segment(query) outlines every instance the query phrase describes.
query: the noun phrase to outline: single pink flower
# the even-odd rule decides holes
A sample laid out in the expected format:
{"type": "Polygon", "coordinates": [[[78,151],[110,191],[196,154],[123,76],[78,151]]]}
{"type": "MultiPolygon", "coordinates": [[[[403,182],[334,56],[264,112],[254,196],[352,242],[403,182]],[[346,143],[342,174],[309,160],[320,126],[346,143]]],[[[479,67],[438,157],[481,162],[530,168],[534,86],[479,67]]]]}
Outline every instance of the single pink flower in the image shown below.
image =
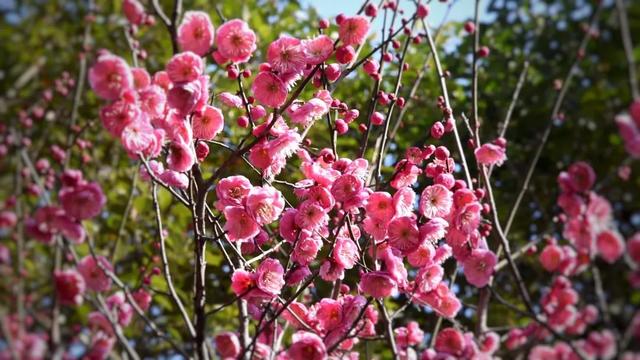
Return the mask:
{"type": "Polygon", "coordinates": [[[82,304],[84,292],[86,287],[84,279],[78,271],[71,269],[59,270],[54,272],[54,281],[57,297],[62,305],[75,306],[82,304]]]}
{"type": "Polygon", "coordinates": [[[339,33],[339,37],[344,45],[359,45],[363,43],[370,28],[370,22],[365,16],[357,15],[355,16],[343,19],[340,24],[339,33]]]}
{"type": "Polygon", "coordinates": [[[146,311],[149,309],[152,299],[152,295],[146,290],[142,288],[139,289],[133,292],[132,296],[135,302],[140,308],[141,310],[146,311]]]}
{"type": "Polygon", "coordinates": [[[192,112],[197,110],[203,91],[201,81],[198,79],[191,82],[177,84],[168,91],[167,98],[167,103],[170,108],[174,109],[180,117],[185,117],[192,112]]]}
{"type": "Polygon", "coordinates": [[[226,22],[219,27],[216,36],[216,43],[221,56],[235,63],[242,63],[248,61],[252,54],[256,49],[256,35],[248,26],[244,21],[238,19],[234,19],[226,22]]]}
{"type": "Polygon", "coordinates": [[[166,105],[166,93],[160,86],[156,85],[151,85],[144,88],[138,92],[139,98],[139,103],[140,109],[148,115],[149,119],[154,120],[159,119],[163,117],[166,105]]]}
{"type": "Polygon", "coordinates": [[[323,298],[316,306],[316,315],[319,322],[323,329],[327,331],[335,328],[342,325],[343,317],[343,308],[342,304],[338,301],[333,299],[323,298]]]}
{"type": "Polygon", "coordinates": [[[453,194],[444,186],[436,183],[435,185],[427,186],[423,191],[420,198],[419,207],[420,214],[430,219],[436,217],[446,217],[451,210],[453,202],[453,194]]]}
{"type": "Polygon", "coordinates": [[[396,289],[397,285],[391,276],[387,272],[379,271],[372,272],[369,272],[362,275],[359,285],[360,291],[367,295],[377,298],[384,298],[392,295],[396,289]]]}
{"type": "Polygon", "coordinates": [[[417,181],[418,177],[423,171],[418,167],[412,163],[405,159],[398,162],[395,168],[395,172],[391,181],[391,186],[396,189],[407,187],[411,187],[417,181]]]}
{"type": "Polygon", "coordinates": [[[131,70],[126,62],[120,57],[108,53],[99,56],[96,62],[89,70],[89,83],[98,96],[106,100],[117,100],[123,92],[127,90],[133,89],[133,78],[131,70]]]}
{"type": "Polygon", "coordinates": [[[0,229],[6,229],[11,228],[15,226],[17,222],[17,218],[16,214],[12,211],[8,210],[2,210],[4,211],[0,211],[0,229]]]}
{"type": "Polygon", "coordinates": [[[251,184],[249,180],[245,177],[240,175],[232,176],[220,180],[216,187],[216,194],[217,200],[215,204],[216,208],[221,211],[228,206],[239,206],[243,205],[246,198],[253,186],[251,184]]]}
{"type": "Polygon", "coordinates": [[[470,234],[478,228],[481,219],[480,212],[482,210],[482,206],[477,202],[472,202],[465,205],[457,211],[453,220],[454,227],[459,230],[466,234],[470,234]]]}
{"type": "Polygon", "coordinates": [[[373,192],[368,198],[366,207],[367,215],[379,219],[386,220],[390,220],[395,214],[395,210],[392,197],[389,193],[385,192],[373,192]]]}
{"type": "Polygon", "coordinates": [[[436,337],[435,345],[434,348],[439,352],[456,356],[461,356],[465,348],[466,341],[463,334],[458,330],[454,328],[446,328],[441,330],[436,337]]]}
{"type": "Polygon", "coordinates": [[[601,257],[608,263],[612,264],[622,256],[625,249],[625,243],[620,234],[614,231],[610,230],[605,230],[598,235],[596,239],[596,248],[601,257]]]}
{"type": "Polygon", "coordinates": [[[256,99],[266,106],[276,108],[284,104],[286,100],[288,92],[285,84],[279,77],[269,72],[261,72],[255,78],[252,86],[252,90],[256,99]]]}
{"type": "Polygon", "coordinates": [[[255,287],[255,278],[253,274],[241,269],[236,269],[232,275],[231,282],[231,287],[236,296],[242,296],[246,295],[251,289],[255,287]]]}
{"type": "Polygon", "coordinates": [[[615,117],[615,121],[617,125],[625,146],[625,149],[629,155],[630,155],[634,158],[640,157],[640,128],[637,122],[633,121],[632,117],[626,114],[620,114],[615,117]]]}
{"type": "Polygon", "coordinates": [[[635,234],[629,239],[628,240],[626,246],[629,256],[634,263],[639,264],[640,264],[640,232],[635,234]]]}
{"type": "Polygon", "coordinates": [[[330,57],[333,52],[333,40],[326,35],[320,35],[312,39],[302,41],[302,45],[305,57],[306,63],[313,65],[317,65],[322,63],[326,61],[330,57]]]}
{"type": "Polygon", "coordinates": [[[413,214],[415,199],[417,194],[409,187],[403,187],[405,188],[398,189],[393,196],[393,203],[395,210],[395,216],[412,216],[413,214]]]}
{"type": "Polygon", "coordinates": [[[235,358],[238,356],[241,350],[241,346],[238,338],[236,334],[232,332],[225,331],[215,336],[215,345],[216,349],[222,358],[229,358],[227,359],[235,358]]]}
{"type": "Polygon", "coordinates": [[[90,345],[86,352],[83,356],[88,359],[106,359],[112,352],[114,346],[116,342],[116,337],[108,334],[103,333],[100,333],[93,335],[90,345]]]}
{"type": "Polygon", "coordinates": [[[106,303],[110,310],[116,313],[118,322],[122,326],[127,326],[131,321],[133,317],[133,308],[127,300],[123,292],[119,291],[110,296],[106,299],[106,303]]]}
{"type": "Polygon", "coordinates": [[[106,203],[106,198],[99,184],[93,182],[89,183],[81,184],[73,188],[63,188],[59,194],[59,200],[62,207],[65,211],[67,215],[79,220],[89,219],[98,215],[106,203]]]}
{"type": "Polygon", "coordinates": [[[317,335],[313,333],[305,331],[298,331],[292,335],[292,344],[286,353],[291,360],[322,360],[326,359],[327,355],[326,349],[323,340],[317,335]]]}
{"type": "Polygon", "coordinates": [[[312,261],[316,259],[318,252],[322,246],[322,241],[318,238],[312,235],[307,231],[301,231],[298,239],[295,243],[291,260],[303,266],[309,265],[312,261]]]}
{"type": "Polygon", "coordinates": [[[419,227],[421,242],[427,242],[435,244],[441,239],[445,237],[447,230],[448,226],[448,222],[441,218],[435,217],[437,218],[433,218],[424,224],[419,227]]]}
{"type": "Polygon", "coordinates": [[[255,220],[260,225],[267,225],[277,220],[280,216],[284,208],[284,198],[278,190],[270,186],[264,186],[262,187],[253,187],[249,192],[246,199],[246,208],[248,212],[255,220]]]}
{"type": "Polygon", "coordinates": [[[387,237],[388,221],[368,216],[366,216],[362,224],[363,230],[370,235],[376,240],[379,241],[383,240],[387,237]]]}
{"type": "Polygon", "coordinates": [[[337,237],[335,245],[332,255],[334,260],[341,266],[346,269],[350,269],[354,267],[359,258],[359,255],[357,246],[350,238],[342,237],[337,237]]]}
{"type": "Polygon", "coordinates": [[[396,218],[389,223],[388,228],[389,245],[399,250],[404,254],[408,254],[416,250],[421,245],[419,229],[417,228],[415,219],[407,216],[396,218]]]}
{"type": "Polygon", "coordinates": [[[173,56],[166,65],[166,71],[170,80],[174,83],[188,83],[197,80],[204,70],[204,62],[200,56],[190,51],[184,51],[186,52],[179,53],[173,56]]]}
{"type": "Polygon", "coordinates": [[[560,266],[564,258],[564,252],[561,247],[555,244],[547,244],[543,250],[540,254],[539,260],[544,269],[550,272],[556,271],[560,266]]]}
{"type": "Polygon", "coordinates": [[[166,170],[161,173],[158,177],[162,181],[169,186],[184,189],[188,188],[189,180],[188,176],[183,173],[171,170],[166,170]]]}
{"type": "Polygon", "coordinates": [[[242,108],[243,106],[243,101],[241,97],[230,93],[228,92],[223,92],[219,94],[218,93],[217,97],[223,104],[229,107],[236,108],[242,108]]]}
{"type": "Polygon", "coordinates": [[[84,278],[87,288],[97,292],[108,291],[111,285],[111,279],[102,269],[98,264],[99,261],[103,268],[109,271],[113,271],[113,268],[110,262],[103,256],[97,256],[98,261],[93,256],[89,255],[79,261],[77,267],[78,271],[84,278]]]}
{"type": "Polygon", "coordinates": [[[196,138],[206,140],[212,140],[216,135],[222,131],[224,124],[224,120],[221,110],[215,107],[207,105],[202,114],[195,114],[192,119],[193,137],[196,138]]]}
{"type": "Polygon", "coordinates": [[[424,242],[414,251],[410,253],[407,257],[408,263],[415,267],[422,267],[432,262],[435,254],[435,250],[432,244],[428,242],[424,242]]]}
{"type": "Polygon", "coordinates": [[[141,25],[146,17],[144,6],[137,0],[123,0],[122,7],[123,12],[128,21],[133,25],[141,25]]]}
{"type": "Polygon", "coordinates": [[[288,108],[287,111],[290,116],[292,123],[299,124],[305,127],[309,126],[314,121],[320,118],[326,114],[330,109],[328,105],[323,101],[317,98],[312,98],[307,102],[300,106],[294,107],[293,106],[288,108]]]}
{"type": "Polygon", "coordinates": [[[228,206],[223,210],[226,221],[224,229],[227,234],[230,241],[244,240],[252,238],[258,234],[260,230],[260,228],[251,215],[247,213],[243,207],[235,206],[228,206]]]}
{"type": "Polygon", "coordinates": [[[463,263],[465,276],[468,282],[473,285],[480,288],[488,284],[489,281],[494,272],[494,269],[497,262],[497,258],[494,253],[488,250],[478,249],[474,249],[469,257],[463,263]]]}
{"type": "Polygon", "coordinates": [[[478,163],[489,166],[492,165],[501,166],[506,159],[506,152],[504,147],[491,143],[485,143],[474,151],[475,156],[478,163]]]}
{"type": "Polygon", "coordinates": [[[416,276],[416,280],[417,291],[421,293],[427,293],[435,289],[442,280],[444,275],[444,270],[441,266],[436,264],[432,264],[421,268],[418,272],[416,276]]]}
{"type": "Polygon", "coordinates": [[[140,152],[144,153],[148,149],[156,142],[156,136],[154,129],[148,121],[147,122],[146,116],[140,118],[138,121],[134,121],[125,127],[120,135],[121,142],[126,151],[133,155],[135,155],[140,152]]]}
{"type": "Polygon", "coordinates": [[[364,186],[363,180],[353,175],[349,174],[346,174],[339,177],[333,184],[331,188],[331,192],[334,197],[336,201],[344,202],[358,195],[362,190],[364,186]]]}
{"type": "Polygon", "coordinates": [[[169,145],[169,154],[167,157],[167,165],[169,169],[178,172],[185,172],[191,169],[191,168],[196,162],[195,149],[193,148],[193,144],[184,142],[180,139],[177,141],[172,141],[169,145]]]}
{"type": "Polygon", "coordinates": [[[135,68],[131,68],[133,78],[134,86],[136,90],[140,90],[145,88],[149,86],[151,83],[151,79],[149,74],[146,70],[146,69],[138,67],[133,67],[135,68]]]}
{"type": "Polygon", "coordinates": [[[271,296],[276,296],[280,294],[282,288],[285,284],[284,277],[284,269],[278,260],[269,258],[263,261],[258,267],[256,271],[256,285],[258,289],[271,296]]]}
{"type": "Polygon", "coordinates": [[[141,110],[135,103],[125,100],[119,100],[101,108],[99,116],[102,123],[106,130],[112,135],[119,138],[124,128],[130,124],[137,121],[141,116],[141,110]]]}
{"type": "Polygon", "coordinates": [[[300,204],[295,216],[295,224],[302,229],[311,230],[317,229],[328,221],[328,216],[324,208],[321,207],[318,203],[310,201],[305,201],[300,204]]]}
{"type": "Polygon", "coordinates": [[[570,184],[574,191],[581,192],[585,192],[589,190],[594,184],[596,179],[596,175],[592,167],[588,163],[584,162],[577,162],[571,165],[570,165],[567,171],[569,175],[570,184]]]}
{"type": "Polygon", "coordinates": [[[303,69],[306,64],[306,58],[302,44],[300,40],[289,36],[284,35],[279,38],[270,44],[267,50],[267,60],[274,70],[282,74],[289,73],[298,73],[303,69]]]}
{"type": "Polygon", "coordinates": [[[187,11],[184,15],[183,19],[177,31],[177,40],[181,50],[184,51],[191,51],[200,56],[202,56],[206,54],[212,46],[214,42],[214,27],[211,22],[209,15],[202,11],[187,11]]]}

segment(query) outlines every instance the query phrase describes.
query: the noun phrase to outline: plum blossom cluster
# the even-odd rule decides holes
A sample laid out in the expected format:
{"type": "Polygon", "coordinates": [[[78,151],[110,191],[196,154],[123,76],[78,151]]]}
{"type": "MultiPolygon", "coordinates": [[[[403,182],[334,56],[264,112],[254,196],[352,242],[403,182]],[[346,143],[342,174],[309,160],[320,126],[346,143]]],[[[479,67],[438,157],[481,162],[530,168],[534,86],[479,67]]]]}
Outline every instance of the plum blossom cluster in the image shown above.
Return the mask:
{"type": "MultiPolygon", "coordinates": [[[[561,245],[555,238],[549,238],[539,257],[540,264],[546,271],[556,274],[551,285],[541,299],[542,317],[546,326],[536,323],[532,323],[523,328],[512,329],[508,334],[505,344],[508,349],[516,349],[530,342],[545,341],[551,334],[550,330],[578,338],[570,344],[565,341],[558,341],[553,346],[543,345],[534,346],[529,356],[533,359],[564,358],[579,359],[577,351],[588,358],[612,359],[618,352],[617,336],[609,329],[588,331],[589,327],[597,323],[600,317],[600,311],[593,305],[589,304],[579,307],[580,297],[570,278],[580,274],[595,264],[595,259],[597,255],[606,263],[613,263],[620,259],[625,250],[625,241],[615,229],[612,219],[612,209],[609,201],[593,191],[596,178],[595,172],[589,164],[584,162],[578,162],[571,165],[557,177],[561,192],[556,202],[563,212],[557,217],[564,225],[563,237],[567,240],[567,245],[561,245]]],[[[634,239],[628,241],[628,247],[633,247],[634,239]]]]}
{"type": "Polygon", "coordinates": [[[88,182],[84,179],[81,170],[67,170],[60,176],[61,188],[58,193],[59,206],[50,205],[39,208],[26,222],[26,231],[36,240],[49,245],[53,243],[56,235],[60,235],[77,244],[83,242],[85,238],[85,231],[80,221],[93,218],[99,215],[106,202],[106,198],[99,184],[95,182],[88,182]]]}

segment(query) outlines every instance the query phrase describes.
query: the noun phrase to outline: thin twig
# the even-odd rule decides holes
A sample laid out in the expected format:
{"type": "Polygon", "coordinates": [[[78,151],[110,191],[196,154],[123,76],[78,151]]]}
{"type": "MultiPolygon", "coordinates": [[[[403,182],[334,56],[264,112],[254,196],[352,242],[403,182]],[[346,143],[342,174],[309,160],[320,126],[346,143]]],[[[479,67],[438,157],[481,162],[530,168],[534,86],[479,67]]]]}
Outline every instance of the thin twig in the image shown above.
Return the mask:
{"type": "Polygon", "coordinates": [[[634,100],[640,99],[640,88],[638,84],[638,76],[636,71],[636,67],[633,49],[633,45],[627,16],[626,5],[624,4],[624,0],[616,0],[617,12],[619,16],[620,30],[624,48],[626,60],[628,64],[628,74],[631,93],[634,100]]]}

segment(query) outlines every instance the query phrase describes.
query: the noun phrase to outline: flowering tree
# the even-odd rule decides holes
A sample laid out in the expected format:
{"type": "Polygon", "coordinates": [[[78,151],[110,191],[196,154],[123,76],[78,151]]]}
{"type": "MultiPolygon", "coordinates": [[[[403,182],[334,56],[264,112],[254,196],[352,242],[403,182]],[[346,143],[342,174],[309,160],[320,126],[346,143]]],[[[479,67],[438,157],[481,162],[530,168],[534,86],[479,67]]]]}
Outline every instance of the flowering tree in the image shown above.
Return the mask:
{"type": "MultiPolygon", "coordinates": [[[[0,358],[217,358],[268,359],[380,358],[467,359],[526,356],[532,359],[639,358],[640,313],[636,314],[640,242],[633,160],[640,156],[640,94],[631,33],[640,26],[623,0],[577,4],[587,14],[576,15],[562,4],[553,4],[555,16],[524,6],[515,12],[508,3],[488,7],[495,21],[510,29],[506,40],[480,18],[480,0],[475,1],[475,18],[463,24],[447,23],[447,15],[456,2],[427,4],[419,1],[364,1],[358,12],[320,20],[313,11],[288,22],[301,8],[297,3],[251,2],[255,16],[241,16],[232,2],[217,4],[125,0],[117,4],[73,3],[66,11],[79,32],[80,57],[57,64],[51,53],[36,58],[5,91],[0,109],[12,119],[2,126],[3,205],[0,214],[0,267],[3,271],[0,358]],[[47,60],[68,71],[40,75],[47,60]],[[444,19],[431,19],[430,6],[447,8],[444,19]],[[445,53],[442,39],[459,41],[454,53],[445,53]],[[539,24],[546,16],[556,17],[551,32],[539,24]],[[549,108],[540,94],[549,94],[549,108]]],[[[5,22],[54,21],[37,12],[54,5],[37,3],[5,22]]],[[[55,53],[56,37],[46,33],[36,40],[50,39],[55,53]]],[[[12,33],[3,41],[28,36],[12,33]]]]}

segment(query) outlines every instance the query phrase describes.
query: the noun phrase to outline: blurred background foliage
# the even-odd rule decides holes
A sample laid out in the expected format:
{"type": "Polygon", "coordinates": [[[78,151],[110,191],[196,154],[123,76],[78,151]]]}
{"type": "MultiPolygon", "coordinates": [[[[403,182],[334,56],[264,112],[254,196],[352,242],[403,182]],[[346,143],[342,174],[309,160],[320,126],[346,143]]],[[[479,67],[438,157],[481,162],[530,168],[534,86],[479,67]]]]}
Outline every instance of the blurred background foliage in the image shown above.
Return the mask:
{"type": "MultiPolygon", "coordinates": [[[[614,2],[606,0],[596,38],[588,47],[562,109],[562,119],[549,119],[557,93],[553,83],[564,77],[574,59],[594,5],[592,0],[483,0],[486,12],[481,20],[481,45],[490,46],[491,54],[479,64],[479,111],[482,124],[481,139],[489,142],[497,136],[525,62],[529,62],[529,70],[507,132],[509,161],[492,175],[501,219],[506,220],[544,129],[550,121],[556,122],[510,235],[513,250],[551,234],[561,239],[561,225],[556,222],[557,173],[576,160],[590,161],[598,176],[599,191],[612,201],[619,230],[627,237],[640,229],[640,166],[628,160],[613,120],[615,114],[626,109],[631,100],[627,70],[614,2]],[[632,165],[630,181],[623,181],[615,174],[622,163],[632,165]]],[[[98,49],[107,49],[132,62],[120,0],[97,0],[94,9],[95,23],[83,21],[90,10],[86,0],[13,0],[0,3],[0,123],[32,139],[28,152],[32,159],[50,158],[50,145],[66,145],[72,109],[73,86],[66,97],[56,93],[42,119],[35,119],[31,129],[20,125],[19,112],[30,112],[42,103],[43,90],[53,88],[64,71],[77,80],[83,55],[90,65],[98,49]]],[[[70,166],[83,169],[86,177],[100,182],[109,199],[102,217],[88,225],[103,253],[114,257],[117,273],[134,288],[141,286],[143,279],[160,261],[149,185],[136,178],[137,166],[102,128],[97,116],[100,101],[84,86],[76,124],[83,129],[79,137],[92,143],[84,149],[74,145],[70,166]]],[[[255,0],[184,1],[184,9],[206,10],[217,27],[224,18],[243,18],[258,35],[258,49],[250,66],[255,72],[269,42],[284,33],[303,38],[314,36],[319,14],[311,7],[297,1],[255,0]]],[[[390,145],[383,174],[390,175],[394,161],[410,146],[434,143],[428,134],[431,126],[441,115],[436,102],[440,92],[427,43],[409,46],[406,73],[399,93],[406,97],[419,76],[422,81],[406,107],[396,135],[390,145]]],[[[437,38],[442,64],[450,74],[448,81],[455,117],[471,113],[471,59],[473,38],[465,33],[461,23],[446,21],[437,38]]],[[[190,213],[161,189],[160,196],[168,237],[169,259],[178,292],[187,305],[191,304],[193,277],[191,225],[190,213]]],[[[49,275],[52,249],[34,241],[27,242],[25,263],[28,313],[35,318],[34,328],[45,330],[52,290],[49,275]]],[[[640,301],[640,293],[632,289],[622,274],[628,272],[624,261],[601,269],[614,322],[623,327],[640,301]]],[[[158,19],[156,26],[140,28],[134,37],[149,56],[138,61],[152,73],[162,69],[172,50],[167,31],[158,19]]],[[[210,310],[230,300],[229,271],[218,247],[207,248],[207,305],[210,310]]],[[[150,317],[175,337],[187,339],[179,315],[166,294],[165,280],[156,275],[149,286],[156,292],[150,317]]],[[[339,84],[334,95],[365,115],[373,85],[373,81],[359,70],[339,84]]],[[[28,213],[43,203],[38,197],[16,194],[16,156],[4,156],[0,161],[0,198],[22,195],[28,213]]],[[[144,356],[171,355],[163,340],[150,338],[141,320],[125,331],[144,356]]],[[[551,278],[527,255],[519,263],[534,299],[540,297],[551,278]]],[[[12,266],[3,264],[0,286],[0,307],[6,312],[14,312],[16,275],[12,266]]],[[[455,288],[465,305],[460,325],[472,327],[477,293],[467,286],[459,275],[455,288]]],[[[529,322],[500,305],[491,303],[488,326],[501,328],[529,322]]],[[[236,327],[236,307],[229,307],[208,318],[208,335],[236,327]]],[[[397,324],[416,319],[428,336],[436,321],[433,314],[411,305],[397,324]]],[[[361,136],[353,123],[349,133],[338,138],[339,155],[355,157],[361,136]]],[[[210,61],[213,92],[236,91],[235,83],[227,79],[225,71],[210,61]]],[[[223,141],[233,145],[245,133],[235,125],[236,110],[227,111],[223,141]]],[[[629,1],[628,16],[636,44],[640,43],[640,1],[629,1]]],[[[509,273],[499,274],[495,286],[508,300],[519,303],[509,273]]],[[[329,147],[325,122],[319,122],[309,134],[315,148],[329,147]]],[[[596,304],[590,272],[580,275],[582,301],[596,304]]],[[[398,67],[397,60],[385,66],[382,90],[392,92],[398,67]]],[[[90,305],[84,305],[79,312],[65,312],[67,324],[84,324],[90,305]]],[[[204,168],[211,172],[228,153],[214,146],[204,168]]],[[[229,172],[247,175],[256,185],[260,181],[243,162],[237,162],[229,172]]],[[[367,352],[388,357],[385,341],[367,343],[367,352]]],[[[449,4],[433,1],[431,7],[473,7],[472,0],[450,0],[449,4]]],[[[0,233],[2,244],[15,251],[14,233],[0,233]]],[[[283,174],[289,181],[300,178],[293,160],[283,174]]],[[[373,129],[366,158],[371,159],[374,142],[383,129],[373,129]]],[[[326,296],[331,285],[321,283],[311,293],[326,296]]],[[[380,34],[371,34],[373,40],[361,51],[362,55],[379,43],[380,34]]],[[[407,299],[389,299],[390,307],[399,308],[407,299]]],[[[345,284],[356,288],[355,274],[347,274],[345,284]]],[[[65,339],[77,335],[70,326],[63,326],[65,339]]],[[[392,128],[400,118],[398,108],[390,119],[392,128]]],[[[172,0],[160,1],[166,12],[171,10],[172,0]]],[[[469,137],[461,121],[459,125],[464,142],[469,137]]],[[[429,18],[430,25],[438,27],[443,19],[429,18]]],[[[88,254],[87,245],[78,247],[79,254],[88,254]]],[[[634,57],[640,61],[640,47],[635,46],[634,57]]],[[[301,98],[308,99],[314,90],[309,88],[301,98]]],[[[489,237],[490,246],[496,246],[498,238],[489,237]]],[[[283,186],[287,198],[294,198],[290,191],[283,186]]]]}

